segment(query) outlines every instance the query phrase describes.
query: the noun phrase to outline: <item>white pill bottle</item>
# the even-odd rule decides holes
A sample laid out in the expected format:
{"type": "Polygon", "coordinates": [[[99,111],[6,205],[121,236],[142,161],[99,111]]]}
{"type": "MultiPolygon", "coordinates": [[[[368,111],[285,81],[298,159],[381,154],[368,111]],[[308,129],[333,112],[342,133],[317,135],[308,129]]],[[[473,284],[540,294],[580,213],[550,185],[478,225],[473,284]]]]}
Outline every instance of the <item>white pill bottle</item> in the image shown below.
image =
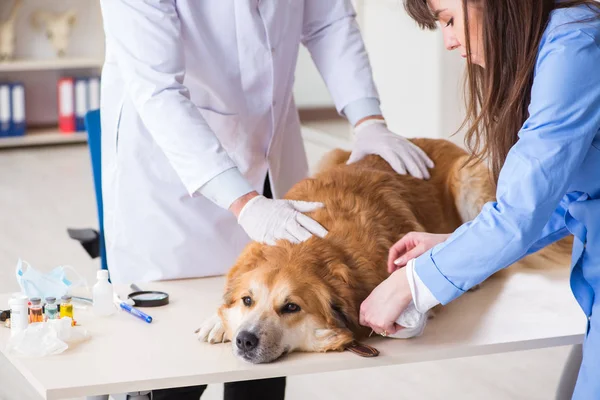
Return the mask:
{"type": "Polygon", "coordinates": [[[14,294],[9,301],[9,305],[11,313],[11,336],[13,336],[20,332],[25,330],[28,326],[29,322],[28,313],[28,300],[27,296],[20,294],[14,294]]]}

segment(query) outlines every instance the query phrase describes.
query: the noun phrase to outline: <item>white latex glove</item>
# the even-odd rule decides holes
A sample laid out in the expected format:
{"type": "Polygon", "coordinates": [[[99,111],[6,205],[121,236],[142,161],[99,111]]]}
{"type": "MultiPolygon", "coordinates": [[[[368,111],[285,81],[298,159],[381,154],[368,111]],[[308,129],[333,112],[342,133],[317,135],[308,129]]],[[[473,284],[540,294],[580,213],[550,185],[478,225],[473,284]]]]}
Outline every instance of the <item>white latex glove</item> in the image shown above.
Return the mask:
{"type": "Polygon", "coordinates": [[[362,123],[355,128],[355,134],[356,138],[353,150],[347,163],[349,164],[360,160],[370,154],[375,154],[381,157],[399,174],[409,174],[417,178],[424,179],[430,179],[430,174],[427,168],[433,168],[434,164],[424,151],[405,138],[390,131],[384,120],[369,120],[362,123]]]}
{"type": "Polygon", "coordinates": [[[295,243],[302,242],[310,238],[313,234],[323,238],[329,232],[316,221],[301,213],[314,211],[323,207],[323,203],[285,200],[272,200],[260,195],[251,199],[242,209],[238,218],[238,222],[246,232],[253,240],[271,245],[274,245],[277,240],[283,239],[295,243]]]}

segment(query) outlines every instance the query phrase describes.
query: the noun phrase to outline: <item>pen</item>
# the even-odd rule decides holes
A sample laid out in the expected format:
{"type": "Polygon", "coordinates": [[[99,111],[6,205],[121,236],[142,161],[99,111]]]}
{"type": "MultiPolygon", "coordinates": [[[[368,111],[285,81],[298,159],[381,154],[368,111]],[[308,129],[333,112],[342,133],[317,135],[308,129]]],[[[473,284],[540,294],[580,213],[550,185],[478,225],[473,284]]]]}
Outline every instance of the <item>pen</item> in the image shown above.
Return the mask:
{"type": "Polygon", "coordinates": [[[114,298],[114,300],[117,305],[122,309],[132,315],[148,323],[152,323],[152,317],[148,315],[126,303],[120,300],[120,299],[115,293],[114,298]]]}

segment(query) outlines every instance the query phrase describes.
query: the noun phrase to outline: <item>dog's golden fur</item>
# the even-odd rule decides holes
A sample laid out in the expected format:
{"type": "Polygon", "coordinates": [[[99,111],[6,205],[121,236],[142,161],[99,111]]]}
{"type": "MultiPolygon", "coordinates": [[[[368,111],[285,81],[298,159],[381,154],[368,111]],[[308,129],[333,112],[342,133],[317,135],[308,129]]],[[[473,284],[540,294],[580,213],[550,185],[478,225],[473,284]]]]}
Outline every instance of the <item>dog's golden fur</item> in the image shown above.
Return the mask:
{"type": "MultiPolygon", "coordinates": [[[[434,233],[451,233],[463,223],[475,217],[485,203],[494,199],[495,188],[491,182],[489,171],[482,165],[465,165],[468,156],[462,149],[445,140],[414,139],[414,143],[424,150],[435,163],[430,180],[420,180],[407,175],[397,175],[381,157],[369,156],[354,164],[346,165],[348,153],[336,149],[324,158],[318,175],[297,183],[285,197],[290,199],[321,202],[326,206],[310,215],[330,231],[325,239],[314,237],[296,246],[282,240],[273,247],[252,242],[245,250],[228,274],[223,305],[219,310],[219,332],[215,335],[214,328],[204,329],[203,338],[208,338],[208,331],[213,330],[211,341],[231,340],[243,329],[252,329],[268,348],[259,354],[246,357],[238,351],[238,355],[254,362],[269,362],[288,351],[319,351],[342,350],[349,342],[370,332],[358,324],[359,309],[362,302],[377,285],[387,278],[387,258],[390,247],[409,231],[422,231],[434,233]],[[280,308],[289,303],[298,305],[301,311],[285,314],[280,308]],[[246,296],[254,296],[249,307],[242,300],[246,296]]],[[[569,251],[563,243],[535,255],[564,265],[569,251]]]]}

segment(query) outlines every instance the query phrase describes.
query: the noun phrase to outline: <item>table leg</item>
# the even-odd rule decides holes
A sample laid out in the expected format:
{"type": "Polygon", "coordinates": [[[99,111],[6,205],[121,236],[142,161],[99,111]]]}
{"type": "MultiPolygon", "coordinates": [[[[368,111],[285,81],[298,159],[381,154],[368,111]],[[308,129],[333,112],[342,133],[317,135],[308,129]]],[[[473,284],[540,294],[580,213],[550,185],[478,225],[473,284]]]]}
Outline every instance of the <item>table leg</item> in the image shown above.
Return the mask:
{"type": "Polygon", "coordinates": [[[151,400],[151,392],[149,391],[144,391],[140,392],[136,392],[128,393],[127,396],[127,400],[151,400]]]}
{"type": "MultiPolygon", "coordinates": [[[[133,392],[125,394],[113,394],[112,396],[114,400],[151,400],[151,391],[143,391],[141,392],[133,392]]],[[[85,400],[109,400],[109,395],[100,395],[98,396],[87,396],[85,400]]]]}
{"type": "Polygon", "coordinates": [[[582,360],[582,344],[572,345],[570,353],[563,369],[557,390],[555,400],[570,400],[572,397],[582,360]]]}

